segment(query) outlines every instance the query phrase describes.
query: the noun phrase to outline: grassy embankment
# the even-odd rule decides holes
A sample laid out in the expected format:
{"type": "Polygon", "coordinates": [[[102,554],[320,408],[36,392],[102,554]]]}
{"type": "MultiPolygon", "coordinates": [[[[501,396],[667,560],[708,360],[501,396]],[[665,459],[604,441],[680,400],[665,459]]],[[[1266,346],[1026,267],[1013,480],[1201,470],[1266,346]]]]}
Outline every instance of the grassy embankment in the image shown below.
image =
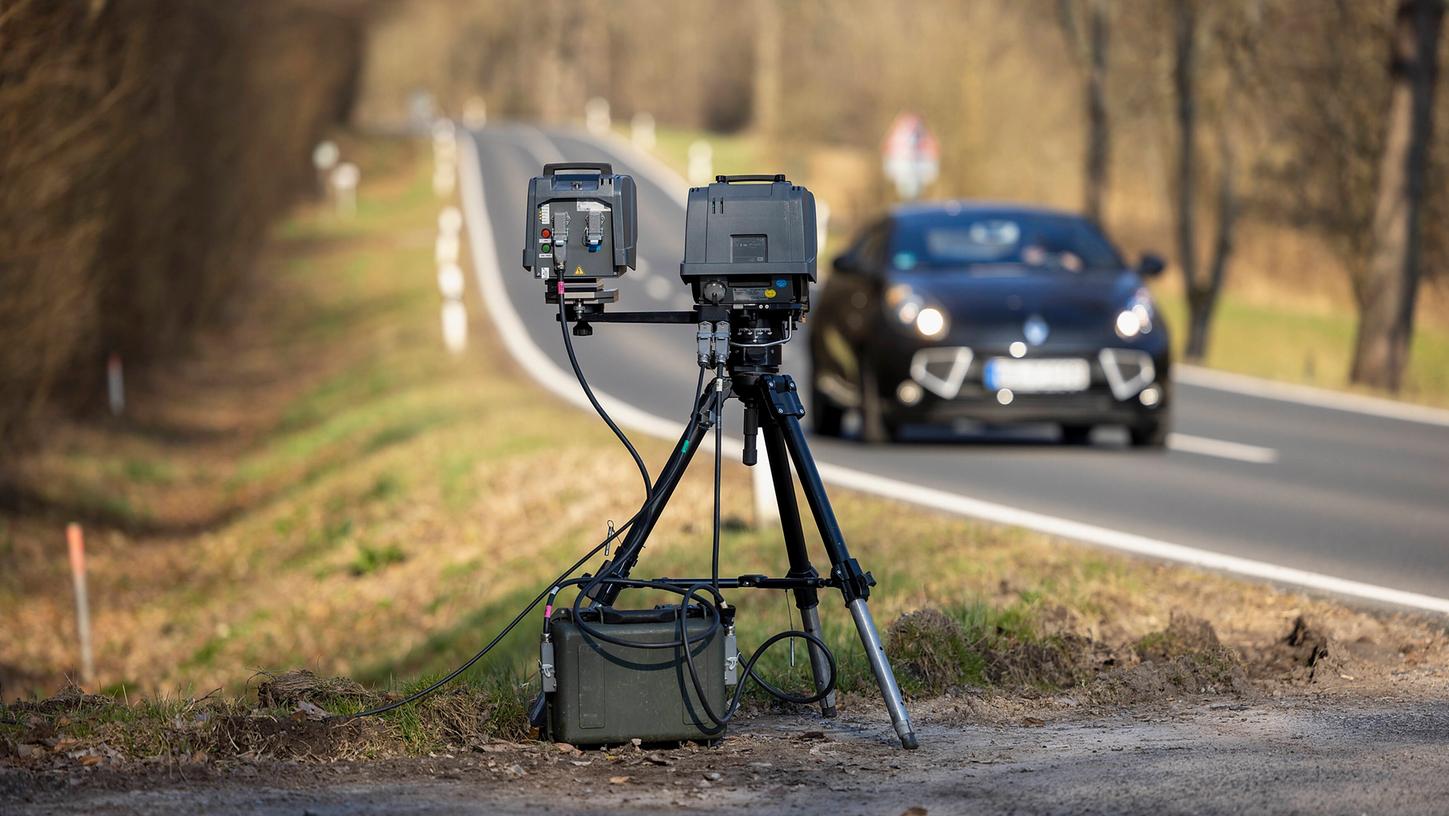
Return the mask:
{"type": "MultiPolygon", "coordinates": [[[[365,178],[357,217],[345,220],[321,208],[302,211],[276,232],[247,321],[202,345],[196,360],[156,387],[164,395],[114,426],[58,428],[54,447],[22,464],[35,492],[28,511],[0,521],[0,665],[8,698],[52,693],[74,672],[73,625],[60,528],[71,517],[87,519],[99,689],[139,705],[87,699],[0,711],[0,738],[21,741],[41,726],[68,739],[102,741],[127,755],[207,753],[233,743],[276,754],[284,728],[258,735],[249,718],[288,723],[296,697],[275,697],[259,708],[235,696],[256,684],[256,672],[305,668],[395,690],[414,688],[466,658],[555,574],[602,535],[606,519],[625,520],[641,496],[633,466],[602,423],[540,391],[511,362],[469,291],[473,335],[466,354],[449,358],[440,341],[432,253],[438,204],[428,191],[426,157],[412,144],[369,142],[356,146],[365,178]]],[[[1106,676],[1126,663],[1148,660],[1177,608],[1209,619],[1225,643],[1244,654],[1277,640],[1299,614],[1331,622],[1344,637],[1387,631],[1385,619],[1223,577],[1122,558],[1029,532],[977,523],[836,490],[837,511],[853,551],[880,581],[872,604],[883,627],[914,609],[945,610],[894,626],[890,642],[907,691],[921,695],[964,685],[1037,693],[1074,687],[1109,696],[1121,683],[1106,676]]],[[[480,735],[518,736],[537,617],[533,617],[455,692],[357,732],[356,752],[425,751],[480,735]]],[[[709,555],[709,467],[689,474],[645,553],[640,574],[706,574],[709,555]]],[[[725,573],[785,570],[777,532],[749,528],[749,477],[736,462],[725,466],[725,573]]],[[[864,661],[837,597],[826,596],[822,612],[849,692],[870,688],[864,661]]],[[[784,596],[740,592],[741,647],[746,650],[793,619],[784,596]]],[[[351,710],[377,696],[339,686],[308,697],[333,710],[351,710]]],[[[1188,670],[1166,686],[1171,694],[1201,691],[1201,675],[1188,670]]],[[[668,443],[639,438],[644,456],[657,470],[668,443]]],[[[764,663],[776,678],[790,671],[782,648],[764,663]]]]}
{"type": "MultiPolygon", "coordinates": [[[[1347,385],[1357,321],[1350,304],[1325,302],[1323,297],[1304,298],[1292,280],[1280,281],[1265,275],[1248,282],[1254,271],[1239,264],[1221,301],[1214,323],[1206,365],[1213,368],[1296,383],[1374,394],[1372,390],[1347,385]]],[[[1400,398],[1435,405],[1449,405],[1449,326],[1422,318],[1414,340],[1410,364],[1400,398]]],[[[682,172],[687,165],[688,146],[698,138],[707,138],[713,148],[715,173],[763,172],[778,165],[761,160],[765,152],[757,140],[747,135],[704,134],[696,131],[661,129],[658,134],[656,154],[682,172]]],[[[1173,269],[1153,287],[1170,324],[1177,329],[1173,338],[1179,349],[1186,339],[1186,308],[1177,269],[1173,269]]],[[[798,150],[781,150],[780,166],[830,199],[839,180],[823,177],[819,166],[798,150]]],[[[827,257],[842,250],[851,236],[833,229],[828,242],[827,257]]],[[[860,191],[853,189],[835,196],[856,196],[860,191]]]]}

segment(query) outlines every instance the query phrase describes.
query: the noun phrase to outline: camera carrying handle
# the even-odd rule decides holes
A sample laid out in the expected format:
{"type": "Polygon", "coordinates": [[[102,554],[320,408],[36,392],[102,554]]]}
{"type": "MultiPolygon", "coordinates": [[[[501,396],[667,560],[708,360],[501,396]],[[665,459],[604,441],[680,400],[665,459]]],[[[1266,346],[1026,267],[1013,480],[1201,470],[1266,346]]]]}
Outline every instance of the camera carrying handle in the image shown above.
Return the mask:
{"type": "Polygon", "coordinates": [[[774,183],[787,181],[785,174],[744,174],[742,175],[716,175],[715,182],[724,184],[744,182],[765,182],[774,183]]]}
{"type": "Polygon", "coordinates": [[[559,170],[596,170],[601,176],[613,175],[612,164],[604,162],[587,162],[577,161],[575,162],[562,162],[545,164],[543,170],[544,176],[555,176],[559,170]]]}

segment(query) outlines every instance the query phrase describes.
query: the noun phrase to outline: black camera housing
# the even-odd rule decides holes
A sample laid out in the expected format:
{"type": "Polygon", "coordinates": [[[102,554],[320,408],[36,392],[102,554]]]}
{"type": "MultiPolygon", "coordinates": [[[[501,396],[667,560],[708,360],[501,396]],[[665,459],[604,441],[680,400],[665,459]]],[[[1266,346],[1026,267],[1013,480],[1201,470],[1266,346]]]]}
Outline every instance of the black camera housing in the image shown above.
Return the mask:
{"type": "Polygon", "coordinates": [[[598,162],[566,162],[545,164],[542,176],[533,178],[529,185],[525,241],[522,255],[523,265],[546,283],[546,301],[556,303],[561,292],[569,302],[592,303],[613,302],[618,290],[603,290],[601,279],[618,277],[636,266],[637,220],[636,185],[631,175],[614,174],[610,164],[598,162]]]}
{"type": "Polygon", "coordinates": [[[808,309],[810,284],[816,279],[817,229],[814,195],[806,188],[790,183],[783,174],[718,176],[713,184],[690,189],[688,196],[684,256],[680,269],[682,279],[690,286],[696,304],[755,310],[802,312],[808,309]]]}

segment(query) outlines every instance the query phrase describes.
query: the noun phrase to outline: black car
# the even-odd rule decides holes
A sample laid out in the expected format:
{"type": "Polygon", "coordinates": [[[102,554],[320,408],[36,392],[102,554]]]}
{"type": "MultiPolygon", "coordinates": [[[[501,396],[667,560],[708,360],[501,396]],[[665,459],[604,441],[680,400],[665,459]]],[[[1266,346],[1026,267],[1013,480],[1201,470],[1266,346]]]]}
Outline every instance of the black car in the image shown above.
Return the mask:
{"type": "Polygon", "coordinates": [[[1143,281],[1162,272],[1163,260],[1149,254],[1130,267],[1096,224],[1080,215],[1037,208],[962,202],[905,205],[866,229],[836,262],[811,317],[812,413],[817,433],[840,436],[846,411],[859,410],[864,441],[890,441],[907,424],[1050,422],[1060,424],[1065,442],[1084,443],[1098,424],[1126,425],[1133,446],[1161,447],[1169,430],[1170,354],[1167,330],[1143,281]]]}

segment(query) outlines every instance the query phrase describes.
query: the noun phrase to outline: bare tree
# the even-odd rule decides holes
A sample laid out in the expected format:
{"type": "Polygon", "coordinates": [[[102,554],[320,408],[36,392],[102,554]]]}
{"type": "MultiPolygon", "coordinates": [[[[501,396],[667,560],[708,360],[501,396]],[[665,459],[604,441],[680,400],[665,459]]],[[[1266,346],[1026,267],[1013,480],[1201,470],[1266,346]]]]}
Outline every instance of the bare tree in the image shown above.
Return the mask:
{"type": "Polygon", "coordinates": [[[1360,296],[1361,314],[1351,375],[1352,381],[1398,391],[1408,356],[1421,271],[1422,218],[1432,130],[1438,43],[1443,26],[1445,0],[1399,0],[1392,32],[1389,68],[1391,91],[1372,225],[1372,247],[1360,296]]]}
{"type": "Polygon", "coordinates": [[[755,33],[755,58],[753,78],[753,127],[768,139],[778,135],[782,100],[782,80],[783,16],[778,0],[757,0],[754,4],[756,26],[755,33]]]}
{"type": "MultiPolygon", "coordinates": [[[[1179,261],[1183,272],[1189,316],[1189,328],[1185,354],[1188,359],[1201,360],[1206,352],[1211,320],[1224,282],[1233,247],[1233,237],[1238,211],[1233,183],[1234,157],[1228,116],[1220,113],[1216,136],[1218,144],[1217,164],[1216,227],[1210,258],[1205,273],[1198,257],[1197,225],[1198,177],[1201,163],[1198,150],[1199,106],[1198,82],[1201,71],[1201,50],[1204,29],[1197,0],[1175,0],[1172,10],[1174,115],[1177,133],[1177,148],[1175,162],[1175,224],[1179,261]]],[[[1224,99],[1224,110],[1230,109],[1230,99],[1224,99]]]]}
{"type": "Polygon", "coordinates": [[[1110,0],[1058,0],[1058,19],[1069,46],[1084,76],[1083,97],[1087,130],[1084,158],[1083,211],[1092,219],[1101,221],[1109,174],[1111,134],[1107,102],[1107,76],[1110,24],[1110,0]]]}

